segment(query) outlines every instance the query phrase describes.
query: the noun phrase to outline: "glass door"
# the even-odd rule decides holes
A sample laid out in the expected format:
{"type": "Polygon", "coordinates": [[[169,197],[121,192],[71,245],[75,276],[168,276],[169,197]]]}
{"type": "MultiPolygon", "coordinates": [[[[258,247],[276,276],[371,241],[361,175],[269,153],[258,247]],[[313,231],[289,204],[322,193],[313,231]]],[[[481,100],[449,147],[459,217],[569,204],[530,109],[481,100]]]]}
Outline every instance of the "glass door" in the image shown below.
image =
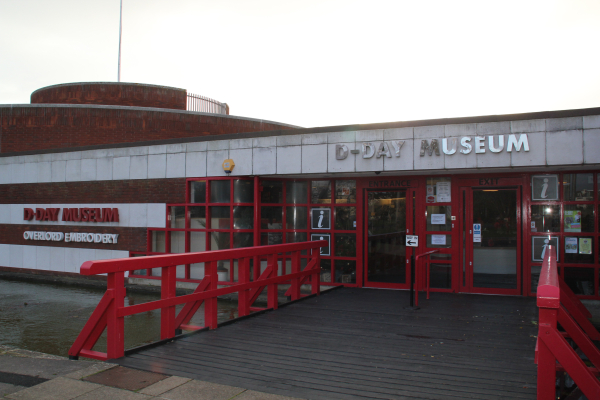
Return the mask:
{"type": "Polygon", "coordinates": [[[520,190],[516,188],[496,189],[474,188],[461,188],[461,195],[463,215],[462,220],[463,276],[461,290],[474,293],[511,294],[521,294],[521,221],[520,207],[521,201],[520,190]]]}
{"type": "Polygon", "coordinates": [[[367,190],[365,197],[365,221],[367,229],[365,231],[365,286],[387,288],[395,288],[399,289],[409,287],[410,265],[406,263],[410,258],[411,247],[406,247],[406,234],[412,232],[413,198],[414,190],[397,190],[375,191],[367,190]]]}

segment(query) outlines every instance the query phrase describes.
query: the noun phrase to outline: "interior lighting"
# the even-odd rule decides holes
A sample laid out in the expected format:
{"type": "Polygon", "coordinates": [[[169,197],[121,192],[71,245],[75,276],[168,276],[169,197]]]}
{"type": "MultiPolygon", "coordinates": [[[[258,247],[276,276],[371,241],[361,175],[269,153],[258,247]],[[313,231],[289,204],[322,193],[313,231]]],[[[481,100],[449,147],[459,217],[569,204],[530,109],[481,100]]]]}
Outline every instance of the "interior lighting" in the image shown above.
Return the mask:
{"type": "Polygon", "coordinates": [[[549,207],[545,209],[546,214],[551,214],[552,212],[552,208],[549,207]]]}

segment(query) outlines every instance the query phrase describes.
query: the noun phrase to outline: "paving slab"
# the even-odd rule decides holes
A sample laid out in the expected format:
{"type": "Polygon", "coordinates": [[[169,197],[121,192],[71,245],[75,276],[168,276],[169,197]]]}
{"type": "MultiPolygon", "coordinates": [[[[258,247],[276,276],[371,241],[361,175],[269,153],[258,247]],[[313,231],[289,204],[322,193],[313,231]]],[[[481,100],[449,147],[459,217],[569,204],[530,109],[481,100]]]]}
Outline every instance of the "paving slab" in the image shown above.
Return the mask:
{"type": "Polygon", "coordinates": [[[7,383],[0,383],[0,397],[4,397],[6,395],[25,389],[25,387],[24,386],[14,385],[7,383]]]}
{"type": "Polygon", "coordinates": [[[109,369],[87,377],[83,378],[83,380],[103,385],[135,391],[145,388],[168,377],[168,375],[145,371],[120,366],[118,367],[109,369]]]}
{"type": "Polygon", "coordinates": [[[118,364],[107,363],[103,362],[98,362],[87,367],[68,374],[64,375],[64,377],[74,379],[81,379],[88,376],[116,367],[118,364]]]}
{"type": "Polygon", "coordinates": [[[81,361],[73,361],[62,357],[52,358],[43,358],[23,356],[5,353],[0,356],[0,371],[51,379],[71,373],[88,367],[94,364],[93,362],[81,361]]]}
{"type": "Polygon", "coordinates": [[[190,378],[185,378],[172,376],[153,384],[139,391],[139,393],[145,394],[153,396],[157,396],[184,384],[191,380],[190,378]]]}
{"type": "Polygon", "coordinates": [[[76,398],[76,400],[142,400],[151,399],[154,397],[146,395],[137,393],[127,390],[104,386],[76,398]]]}
{"type": "Polygon", "coordinates": [[[174,389],[162,394],[159,398],[171,400],[228,400],[245,391],[245,389],[217,384],[214,383],[192,380],[174,389]]]}
{"type": "Polygon", "coordinates": [[[6,398],[18,400],[69,400],[103,387],[93,383],[61,377],[57,378],[29,388],[7,395],[6,398]]]}

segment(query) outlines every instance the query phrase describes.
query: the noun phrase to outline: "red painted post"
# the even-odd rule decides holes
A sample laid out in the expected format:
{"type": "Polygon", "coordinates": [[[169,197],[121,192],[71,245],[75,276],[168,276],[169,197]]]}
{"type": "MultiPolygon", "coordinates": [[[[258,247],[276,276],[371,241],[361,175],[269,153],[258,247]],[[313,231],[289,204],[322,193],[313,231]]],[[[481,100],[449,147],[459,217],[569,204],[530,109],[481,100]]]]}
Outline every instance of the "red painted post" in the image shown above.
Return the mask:
{"type": "MultiPolygon", "coordinates": [[[[301,251],[293,251],[291,257],[291,272],[296,273],[300,272],[301,256],[301,251]]],[[[300,278],[293,278],[291,282],[291,299],[296,300],[300,298],[300,278]]]]}
{"type": "Polygon", "coordinates": [[[538,351],[537,400],[548,400],[556,398],[555,386],[556,378],[556,358],[543,339],[551,334],[553,330],[557,330],[557,325],[558,311],[560,307],[560,296],[559,281],[556,263],[556,256],[551,246],[549,246],[546,258],[544,259],[537,289],[537,305],[539,309],[538,342],[538,351]]]}
{"type": "Polygon", "coordinates": [[[311,249],[311,253],[313,257],[316,261],[315,269],[315,273],[311,275],[310,279],[311,283],[311,293],[319,295],[320,293],[320,280],[321,272],[320,261],[321,259],[320,254],[321,248],[317,248],[315,249],[311,249]]]}
{"type": "MultiPolygon", "coordinates": [[[[176,266],[161,267],[161,299],[164,300],[176,297],[176,266]]],[[[175,319],[176,311],[175,306],[161,307],[161,338],[162,340],[174,337],[175,335],[175,319]]]]}
{"type": "Polygon", "coordinates": [[[537,386],[537,400],[550,400],[556,398],[556,391],[555,387],[556,381],[556,358],[552,352],[547,346],[542,338],[546,335],[549,335],[552,329],[556,329],[557,310],[553,309],[546,309],[540,308],[539,312],[538,345],[538,363],[537,386]]]}
{"type": "MultiPolygon", "coordinates": [[[[275,284],[268,284],[268,293],[267,295],[268,299],[268,308],[277,309],[278,307],[278,286],[275,282],[275,284]]],[[[278,254],[270,254],[268,258],[267,268],[271,268],[270,278],[274,278],[278,276],[278,254]]]]}
{"type": "Polygon", "coordinates": [[[430,275],[431,263],[430,256],[429,254],[427,258],[426,269],[426,276],[427,294],[427,298],[429,301],[430,297],[430,275]]]}
{"type": "MultiPolygon", "coordinates": [[[[216,329],[218,325],[217,314],[217,297],[211,297],[206,299],[204,303],[205,311],[205,325],[211,329],[216,329]]],[[[215,290],[218,288],[218,284],[217,261],[211,261],[205,263],[205,277],[208,276],[210,277],[210,282],[209,286],[206,290],[215,290]]]]}
{"type": "MultiPolygon", "coordinates": [[[[249,315],[250,311],[249,296],[249,290],[241,290],[238,295],[238,314],[240,317],[249,315]]],[[[246,258],[238,259],[238,266],[239,270],[238,283],[247,283],[251,280],[249,278],[250,270],[250,258],[246,258]]]]}
{"type": "Polygon", "coordinates": [[[124,317],[120,317],[118,314],[119,309],[124,307],[125,288],[124,285],[124,272],[108,273],[107,286],[107,291],[112,292],[112,300],[107,310],[107,359],[116,359],[124,356],[124,317]]]}

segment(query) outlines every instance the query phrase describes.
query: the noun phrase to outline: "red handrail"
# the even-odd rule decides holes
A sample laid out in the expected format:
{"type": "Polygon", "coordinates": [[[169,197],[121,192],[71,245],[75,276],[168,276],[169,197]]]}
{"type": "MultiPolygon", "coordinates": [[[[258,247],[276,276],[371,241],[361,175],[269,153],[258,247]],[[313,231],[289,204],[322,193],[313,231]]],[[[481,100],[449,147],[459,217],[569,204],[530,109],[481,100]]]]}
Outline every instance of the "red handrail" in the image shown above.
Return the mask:
{"type": "Polygon", "coordinates": [[[266,286],[268,308],[276,309],[278,305],[278,283],[291,282],[289,293],[293,301],[301,298],[300,286],[310,279],[313,294],[320,294],[320,248],[327,245],[328,241],[312,241],[307,242],[193,253],[174,254],[111,260],[87,261],[81,266],[81,274],[86,275],[107,274],[107,290],[69,351],[70,358],[77,358],[81,356],[102,360],[124,357],[124,316],[161,309],[161,340],[173,338],[180,329],[199,329],[203,327],[189,326],[189,322],[201,305],[205,303],[205,325],[211,329],[217,329],[217,297],[238,291],[238,316],[246,316],[253,310],[251,306],[266,286]],[[125,292],[124,279],[126,271],[161,268],[161,300],[129,306],[124,305],[125,292]],[[176,296],[176,265],[195,264],[204,262],[205,276],[192,294],[176,296]],[[217,261],[238,259],[239,283],[218,289],[217,261]],[[267,267],[255,281],[250,282],[250,261],[253,260],[255,268],[259,268],[260,257],[267,257],[267,267]],[[278,276],[278,259],[282,253],[291,258],[291,273],[278,276]],[[107,353],[92,350],[105,328],[107,332],[107,353]],[[308,261],[305,269],[301,270],[301,251],[308,251],[308,261]],[[175,307],[181,304],[185,305],[177,315],[175,307]]]}
{"type": "Polygon", "coordinates": [[[600,383],[594,375],[600,375],[597,367],[600,367],[600,352],[591,341],[600,339],[600,334],[587,319],[591,314],[558,275],[555,248],[548,246],[539,279],[537,291],[537,303],[539,310],[539,326],[535,360],[538,365],[537,390],[537,400],[556,399],[556,371],[566,371],[575,382],[581,391],[590,399],[600,399],[600,383]],[[593,366],[587,366],[572,346],[565,339],[570,338],[580,351],[585,354],[593,366]],[[563,331],[558,331],[558,324],[562,327],[563,331]]]}
{"type": "MultiPolygon", "coordinates": [[[[430,263],[430,259],[428,256],[425,262],[426,268],[426,286],[427,300],[430,296],[430,269],[429,267],[430,263]]],[[[415,306],[419,307],[418,306],[418,294],[421,288],[419,284],[419,279],[422,273],[420,272],[418,267],[417,268],[415,268],[416,277],[415,306]]],[[[416,256],[415,260],[415,264],[418,266],[418,259],[440,251],[437,249],[423,253],[416,256]]]]}

